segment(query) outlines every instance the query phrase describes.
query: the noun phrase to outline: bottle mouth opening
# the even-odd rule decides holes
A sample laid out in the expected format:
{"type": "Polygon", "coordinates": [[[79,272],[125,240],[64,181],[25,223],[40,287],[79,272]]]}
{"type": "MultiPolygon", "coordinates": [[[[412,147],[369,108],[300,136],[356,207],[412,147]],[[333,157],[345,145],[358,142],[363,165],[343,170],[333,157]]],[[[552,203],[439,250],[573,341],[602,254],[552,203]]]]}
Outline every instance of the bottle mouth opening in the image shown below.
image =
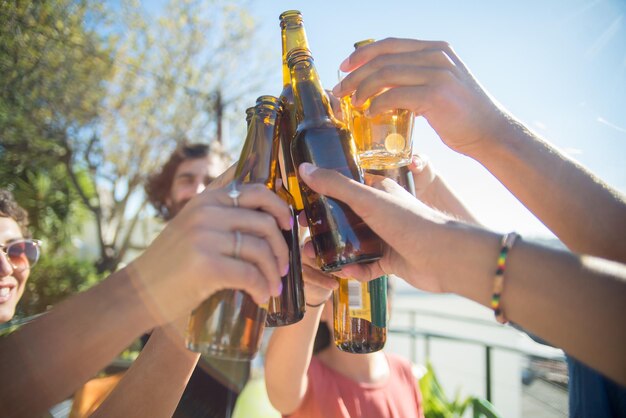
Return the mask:
{"type": "Polygon", "coordinates": [[[275,110],[280,111],[282,110],[282,103],[279,98],[269,95],[262,95],[257,98],[256,105],[254,108],[256,112],[260,111],[263,109],[275,110]]]}
{"type": "Polygon", "coordinates": [[[292,17],[297,16],[301,18],[302,18],[302,13],[298,10],[286,10],[279,15],[279,20],[281,20],[292,17]]]}
{"type": "Polygon", "coordinates": [[[251,119],[254,114],[255,110],[255,109],[254,105],[253,107],[250,107],[245,110],[246,120],[246,122],[250,122],[251,119]]]}
{"type": "Polygon", "coordinates": [[[279,16],[281,29],[284,29],[288,25],[299,25],[303,23],[303,18],[301,12],[297,10],[289,10],[284,12],[279,16]]]}

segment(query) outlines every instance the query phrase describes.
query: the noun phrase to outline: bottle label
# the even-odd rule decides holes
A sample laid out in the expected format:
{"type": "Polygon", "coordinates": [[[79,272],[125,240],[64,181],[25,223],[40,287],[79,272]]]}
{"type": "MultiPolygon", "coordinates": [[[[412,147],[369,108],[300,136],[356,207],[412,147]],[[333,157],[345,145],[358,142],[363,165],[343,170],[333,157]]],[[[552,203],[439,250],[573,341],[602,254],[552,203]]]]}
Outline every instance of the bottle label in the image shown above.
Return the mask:
{"type": "Polygon", "coordinates": [[[387,288],[388,276],[382,276],[367,283],[368,288],[370,292],[371,308],[371,318],[372,325],[380,327],[387,327],[387,288]]]}
{"type": "Polygon", "coordinates": [[[348,295],[349,315],[353,318],[359,318],[371,322],[371,304],[369,288],[368,289],[367,283],[361,283],[353,279],[348,280],[348,295]]]}

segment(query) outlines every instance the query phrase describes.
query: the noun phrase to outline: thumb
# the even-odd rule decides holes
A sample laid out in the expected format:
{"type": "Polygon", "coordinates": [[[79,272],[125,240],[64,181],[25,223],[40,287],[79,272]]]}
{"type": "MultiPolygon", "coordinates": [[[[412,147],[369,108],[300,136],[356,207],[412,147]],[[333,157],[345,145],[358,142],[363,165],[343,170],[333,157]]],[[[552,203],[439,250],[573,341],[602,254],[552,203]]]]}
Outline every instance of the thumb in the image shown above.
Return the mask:
{"type": "Polygon", "coordinates": [[[427,218],[432,221],[443,222],[447,219],[426,206],[412,196],[396,183],[388,179],[384,179],[376,185],[384,190],[364,185],[348,178],[334,170],[320,168],[308,163],[302,163],[299,167],[300,179],[316,192],[340,200],[349,206],[380,238],[397,251],[400,252],[400,242],[408,239],[407,227],[412,225],[418,220],[427,218]]]}
{"type": "Polygon", "coordinates": [[[319,168],[309,163],[302,163],[299,167],[299,173],[302,180],[312,189],[317,193],[337,199],[347,204],[354,212],[363,217],[367,207],[373,200],[377,198],[377,194],[384,193],[348,178],[335,170],[319,168]]]}

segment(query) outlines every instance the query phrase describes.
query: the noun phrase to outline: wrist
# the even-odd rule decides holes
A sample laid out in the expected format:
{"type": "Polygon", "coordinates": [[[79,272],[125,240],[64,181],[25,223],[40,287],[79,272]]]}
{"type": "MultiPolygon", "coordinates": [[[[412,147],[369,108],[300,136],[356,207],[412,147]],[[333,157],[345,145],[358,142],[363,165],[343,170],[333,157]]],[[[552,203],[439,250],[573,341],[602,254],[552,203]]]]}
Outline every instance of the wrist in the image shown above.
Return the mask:
{"type": "Polygon", "coordinates": [[[440,264],[435,269],[441,273],[440,280],[441,287],[444,292],[457,294],[489,307],[492,291],[492,284],[494,268],[494,263],[497,258],[500,247],[501,236],[490,231],[459,222],[449,222],[446,227],[444,251],[437,258],[440,264]]]}
{"type": "Polygon", "coordinates": [[[124,277],[117,279],[118,283],[116,285],[120,288],[124,295],[121,301],[128,313],[128,318],[134,321],[143,328],[141,332],[145,332],[158,326],[166,324],[169,322],[163,315],[153,294],[150,288],[146,285],[143,271],[133,262],[119,272],[124,272],[124,277]]]}
{"type": "Polygon", "coordinates": [[[505,160],[507,155],[514,154],[520,143],[528,141],[528,138],[535,136],[526,126],[516,119],[505,113],[494,134],[484,138],[480,143],[482,145],[473,147],[465,154],[475,160],[488,167],[492,161],[496,161],[505,160]]]}

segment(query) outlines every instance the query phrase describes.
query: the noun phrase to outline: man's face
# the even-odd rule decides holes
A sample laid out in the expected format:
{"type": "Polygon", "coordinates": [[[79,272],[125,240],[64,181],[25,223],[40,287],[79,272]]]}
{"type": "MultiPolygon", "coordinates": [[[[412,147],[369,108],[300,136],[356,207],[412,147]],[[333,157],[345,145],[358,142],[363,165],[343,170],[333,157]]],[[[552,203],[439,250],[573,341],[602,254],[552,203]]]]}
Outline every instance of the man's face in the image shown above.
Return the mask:
{"type": "Polygon", "coordinates": [[[169,196],[166,203],[171,216],[174,217],[184,206],[188,201],[196,195],[202,192],[205,188],[213,179],[209,174],[209,168],[210,166],[208,157],[192,159],[183,161],[176,169],[169,196]]]}

